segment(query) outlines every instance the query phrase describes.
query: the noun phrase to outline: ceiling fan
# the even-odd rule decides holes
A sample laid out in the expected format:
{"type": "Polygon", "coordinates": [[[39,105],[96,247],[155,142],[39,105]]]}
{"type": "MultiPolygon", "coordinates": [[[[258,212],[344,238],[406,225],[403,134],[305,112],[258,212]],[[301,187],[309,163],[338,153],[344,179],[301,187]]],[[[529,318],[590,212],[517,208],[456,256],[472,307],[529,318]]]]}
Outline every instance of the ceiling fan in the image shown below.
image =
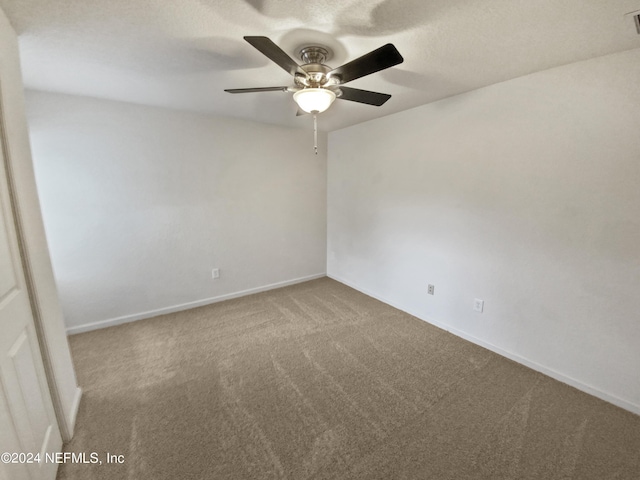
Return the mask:
{"type": "Polygon", "coordinates": [[[268,38],[263,36],[244,36],[246,41],[294,77],[294,86],[261,87],[257,88],[225,89],[225,91],[233,94],[242,93],[280,91],[293,93],[293,98],[300,108],[297,114],[312,113],[320,113],[328,109],[336,98],[377,106],[383,105],[392,95],[342,86],[353,80],[388,68],[403,62],[403,58],[393,44],[387,44],[337,68],[333,69],[324,63],[332,53],[326,46],[307,46],[300,49],[299,54],[304,64],[300,65],[268,38]]]}

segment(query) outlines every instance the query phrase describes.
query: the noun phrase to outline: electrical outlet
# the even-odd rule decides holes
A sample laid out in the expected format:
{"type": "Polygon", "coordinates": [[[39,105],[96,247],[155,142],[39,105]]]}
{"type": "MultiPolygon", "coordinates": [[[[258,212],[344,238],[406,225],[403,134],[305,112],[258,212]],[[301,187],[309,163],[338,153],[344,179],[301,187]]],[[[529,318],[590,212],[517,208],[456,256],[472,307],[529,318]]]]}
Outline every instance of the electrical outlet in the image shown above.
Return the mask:
{"type": "Polygon", "coordinates": [[[214,268],[213,270],[212,268],[212,278],[214,279],[218,279],[220,277],[220,273],[218,268],[214,268]]]}
{"type": "Polygon", "coordinates": [[[434,295],[434,285],[428,285],[428,291],[427,291],[429,295],[434,295]]]}
{"type": "Polygon", "coordinates": [[[474,311],[482,313],[483,312],[484,300],[478,299],[476,298],[474,301],[474,311]]]}

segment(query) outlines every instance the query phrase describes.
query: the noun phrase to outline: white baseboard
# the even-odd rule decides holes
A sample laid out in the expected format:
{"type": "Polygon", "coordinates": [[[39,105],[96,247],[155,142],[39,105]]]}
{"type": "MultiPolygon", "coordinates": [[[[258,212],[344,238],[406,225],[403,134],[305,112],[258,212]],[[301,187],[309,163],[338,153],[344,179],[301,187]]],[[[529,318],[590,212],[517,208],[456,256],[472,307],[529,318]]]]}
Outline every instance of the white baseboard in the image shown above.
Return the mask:
{"type": "Polygon", "coordinates": [[[77,416],[82,396],[82,388],[77,387],[73,402],[70,410],[67,416],[68,430],[71,437],[73,437],[77,416]]]}
{"type": "Polygon", "coordinates": [[[312,275],[266,285],[218,296],[186,303],[119,317],[66,328],[67,335],[71,335],[131,322],[139,320],[207,305],[227,300],[283,287],[325,277],[325,272],[312,275]]]}
{"type": "Polygon", "coordinates": [[[348,281],[332,274],[327,274],[328,277],[389,305],[457,336],[525,366],[600,399],[638,415],[640,415],[640,405],[628,401],[602,391],[596,388],[581,382],[575,379],[516,354],[505,350],[488,342],[484,341],[455,328],[449,326],[443,323],[408,310],[404,307],[379,296],[348,281]]]}

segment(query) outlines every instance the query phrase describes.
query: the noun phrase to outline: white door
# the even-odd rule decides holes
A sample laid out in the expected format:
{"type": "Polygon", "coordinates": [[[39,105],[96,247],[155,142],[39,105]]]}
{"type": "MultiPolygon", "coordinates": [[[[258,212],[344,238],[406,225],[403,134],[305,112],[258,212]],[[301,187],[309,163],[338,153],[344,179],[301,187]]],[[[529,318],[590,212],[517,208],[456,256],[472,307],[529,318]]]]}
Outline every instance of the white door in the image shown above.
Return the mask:
{"type": "Polygon", "coordinates": [[[57,465],[47,461],[47,455],[61,450],[62,442],[48,388],[31,310],[29,296],[25,286],[25,278],[22,268],[7,179],[7,164],[4,155],[2,132],[0,127],[0,456],[0,480],[55,480],[57,465]],[[15,454],[8,461],[15,460],[20,463],[7,463],[6,453],[15,454]],[[40,463],[22,463],[36,458],[39,453],[40,463]]]}

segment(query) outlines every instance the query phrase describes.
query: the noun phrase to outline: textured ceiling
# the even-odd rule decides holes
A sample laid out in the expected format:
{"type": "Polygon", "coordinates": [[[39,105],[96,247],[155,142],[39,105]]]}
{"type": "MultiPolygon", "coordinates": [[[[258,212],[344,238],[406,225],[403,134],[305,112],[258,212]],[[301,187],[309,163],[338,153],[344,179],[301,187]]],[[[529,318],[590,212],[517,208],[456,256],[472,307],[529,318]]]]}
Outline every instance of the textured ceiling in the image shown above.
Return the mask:
{"type": "Polygon", "coordinates": [[[222,89],[288,85],[292,78],[242,39],[246,35],[268,36],[293,57],[302,44],[321,43],[335,52],[328,64],[334,68],[391,41],[406,59],[402,65],[348,83],[352,87],[388,93],[393,96],[382,108],[340,100],[318,118],[322,130],[333,130],[547,68],[639,47],[640,38],[626,13],[640,9],[640,0],[321,0],[313,1],[251,0],[0,0],[0,4],[19,35],[26,88],[84,95],[248,119],[294,127],[310,128],[310,116],[295,117],[296,107],[289,93],[277,92],[230,95],[222,89]]]}

